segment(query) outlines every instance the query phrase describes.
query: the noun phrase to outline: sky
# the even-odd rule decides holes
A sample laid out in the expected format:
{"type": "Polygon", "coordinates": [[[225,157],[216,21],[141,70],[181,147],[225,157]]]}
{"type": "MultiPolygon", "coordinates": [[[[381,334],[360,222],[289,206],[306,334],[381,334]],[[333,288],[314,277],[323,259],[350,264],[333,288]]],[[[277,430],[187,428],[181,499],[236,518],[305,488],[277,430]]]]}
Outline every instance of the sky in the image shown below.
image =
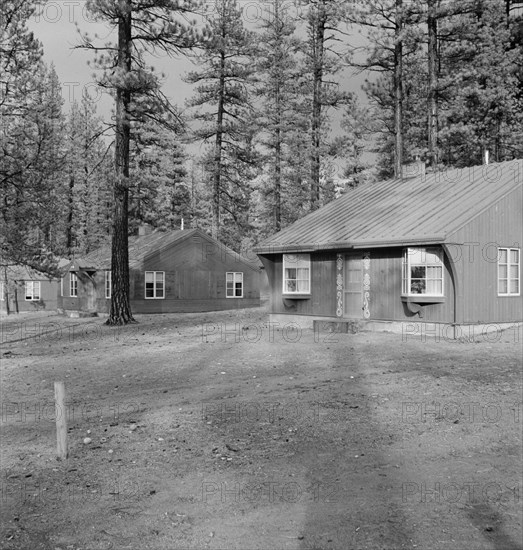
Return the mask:
{"type": "MultiPolygon", "coordinates": [[[[47,0],[40,13],[30,21],[29,26],[44,47],[44,58],[47,63],[53,63],[61,83],[64,103],[64,111],[68,112],[73,101],[80,101],[83,93],[87,93],[96,101],[98,114],[109,121],[114,102],[111,97],[96,87],[93,68],[88,66],[88,62],[94,59],[94,52],[76,48],[81,42],[80,30],[91,35],[98,34],[100,43],[114,39],[115,34],[109,27],[92,20],[85,9],[85,0],[47,0]]],[[[171,57],[164,56],[152,60],[155,70],[166,74],[163,91],[177,107],[183,108],[186,100],[192,95],[194,87],[183,82],[182,78],[185,73],[197,68],[185,56],[171,57]]],[[[263,14],[264,0],[239,0],[245,25],[249,28],[255,27],[263,14]]],[[[346,72],[342,80],[342,89],[355,92],[364,100],[364,93],[360,90],[366,75],[353,75],[346,72]]],[[[292,0],[288,0],[289,13],[294,17],[298,17],[300,13],[292,0]]],[[[333,112],[333,126],[335,133],[339,133],[339,122],[333,112]]],[[[213,0],[207,0],[206,5],[207,10],[213,10],[213,0]]],[[[354,40],[361,41],[361,37],[354,33],[354,40]]]]}
{"type": "MultiPolygon", "coordinates": [[[[98,113],[105,118],[110,117],[113,101],[109,95],[97,88],[93,75],[95,71],[87,63],[94,60],[94,52],[76,48],[81,42],[81,35],[79,31],[86,32],[91,36],[96,34],[100,37],[97,43],[102,43],[114,39],[115,35],[109,27],[91,20],[85,9],[85,0],[50,0],[42,7],[42,12],[34,17],[28,25],[43,45],[45,62],[54,64],[62,86],[62,96],[64,100],[64,109],[67,113],[74,100],[80,101],[83,94],[88,93],[97,104],[98,113]]],[[[164,57],[152,61],[158,72],[165,72],[167,76],[164,91],[179,105],[191,94],[191,87],[181,81],[179,75],[191,69],[192,65],[185,57],[173,58],[164,57]]]]}

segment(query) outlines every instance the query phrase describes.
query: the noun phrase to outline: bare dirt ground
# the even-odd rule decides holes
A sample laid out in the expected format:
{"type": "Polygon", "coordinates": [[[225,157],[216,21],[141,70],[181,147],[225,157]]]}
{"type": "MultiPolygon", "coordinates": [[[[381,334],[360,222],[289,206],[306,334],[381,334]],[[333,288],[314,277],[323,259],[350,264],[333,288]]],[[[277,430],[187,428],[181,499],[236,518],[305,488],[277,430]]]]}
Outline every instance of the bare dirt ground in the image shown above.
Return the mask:
{"type": "Polygon", "coordinates": [[[1,355],[1,548],[46,550],[145,549],[421,549],[514,550],[522,547],[522,384],[521,335],[513,331],[477,338],[477,342],[459,342],[383,333],[333,334],[289,327],[268,326],[266,313],[261,309],[201,314],[138,316],[139,324],[121,329],[106,327],[101,319],[69,319],[58,316],[24,314],[3,319],[1,355]],[[58,379],[66,383],[70,457],[57,461],[53,383],[58,379]]]}

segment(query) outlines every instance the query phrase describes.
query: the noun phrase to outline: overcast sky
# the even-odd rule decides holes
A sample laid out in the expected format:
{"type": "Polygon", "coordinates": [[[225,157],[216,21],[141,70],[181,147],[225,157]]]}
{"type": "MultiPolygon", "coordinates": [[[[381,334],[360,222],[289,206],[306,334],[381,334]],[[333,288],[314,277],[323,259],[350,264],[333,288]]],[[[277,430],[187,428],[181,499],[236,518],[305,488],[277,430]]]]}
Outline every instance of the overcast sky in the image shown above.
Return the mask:
{"type": "MultiPolygon", "coordinates": [[[[82,93],[87,92],[97,100],[99,113],[105,117],[109,117],[113,102],[110,97],[100,91],[94,83],[93,68],[88,66],[88,62],[94,59],[93,52],[75,48],[81,41],[78,28],[91,35],[98,34],[101,43],[111,39],[111,29],[89,19],[85,11],[85,0],[49,0],[44,7],[42,13],[34,18],[29,25],[34,34],[43,44],[45,62],[54,64],[62,85],[62,96],[64,100],[64,109],[68,111],[73,100],[81,101],[82,93]]],[[[180,75],[191,69],[191,64],[185,57],[175,58],[163,57],[152,61],[158,72],[166,72],[164,91],[175,103],[182,106],[185,99],[191,92],[191,87],[181,81],[180,75]]]]}
{"type": "MultiPolygon", "coordinates": [[[[87,90],[91,96],[97,98],[97,112],[106,120],[110,119],[113,102],[111,98],[97,89],[94,83],[93,70],[87,63],[95,58],[93,52],[74,48],[81,42],[78,28],[90,35],[98,34],[102,43],[111,39],[111,32],[110,28],[91,20],[85,10],[85,0],[48,0],[44,6],[41,13],[32,20],[29,26],[44,47],[44,57],[47,63],[53,62],[62,85],[62,96],[64,100],[64,110],[68,112],[74,100],[80,101],[83,93],[87,90]]],[[[182,77],[187,71],[196,69],[185,56],[173,58],[165,56],[151,61],[156,70],[166,74],[163,90],[173,103],[183,108],[185,100],[193,94],[193,87],[183,82],[182,77]]],[[[263,2],[255,2],[251,0],[240,0],[245,24],[252,29],[261,18],[263,2]]],[[[347,91],[354,91],[364,100],[364,95],[360,88],[364,80],[364,75],[353,76],[347,71],[342,83],[342,88],[347,91]]],[[[338,122],[333,119],[333,127],[336,133],[338,122]]],[[[208,9],[212,9],[212,0],[208,1],[208,9]]],[[[293,3],[289,2],[289,6],[296,11],[293,3]]],[[[361,36],[353,36],[355,40],[361,40],[361,36]]]]}

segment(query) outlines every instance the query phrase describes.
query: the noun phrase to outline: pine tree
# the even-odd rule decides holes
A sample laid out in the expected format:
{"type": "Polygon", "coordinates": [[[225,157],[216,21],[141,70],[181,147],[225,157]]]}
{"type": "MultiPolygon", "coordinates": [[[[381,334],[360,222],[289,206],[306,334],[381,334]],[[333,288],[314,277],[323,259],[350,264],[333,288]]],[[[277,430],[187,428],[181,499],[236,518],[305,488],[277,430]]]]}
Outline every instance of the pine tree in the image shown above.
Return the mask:
{"type": "Polygon", "coordinates": [[[107,221],[110,217],[111,189],[111,182],[108,176],[110,157],[110,146],[102,139],[103,129],[102,119],[96,115],[96,105],[85,95],[80,104],[73,102],[67,124],[67,171],[68,205],[66,236],[66,245],[69,256],[85,254],[107,242],[110,231],[110,226],[107,221]]]}
{"type": "Polygon", "coordinates": [[[130,228],[131,232],[142,223],[147,223],[156,228],[165,229],[179,229],[182,221],[190,222],[192,215],[190,195],[186,181],[187,177],[186,170],[184,166],[185,157],[177,136],[172,130],[159,126],[155,121],[149,121],[134,127],[131,137],[131,146],[130,221],[130,228]]]}
{"type": "Polygon", "coordinates": [[[441,110],[441,138],[444,162],[451,165],[465,166],[482,163],[483,151],[490,150],[493,160],[517,158],[523,153],[521,135],[523,105],[518,94],[517,66],[520,59],[518,50],[510,47],[510,30],[508,26],[502,0],[483,0],[476,3],[474,11],[456,16],[449,20],[443,28],[441,54],[444,61],[441,78],[441,95],[444,106],[441,110]]]}
{"type": "MultiPolygon", "coordinates": [[[[99,84],[115,91],[115,143],[113,197],[112,276],[111,308],[107,324],[118,325],[134,322],[130,305],[129,290],[128,230],[129,172],[130,141],[132,120],[138,118],[153,117],[159,104],[166,108],[165,97],[160,93],[160,79],[145,62],[146,53],[178,53],[195,47],[204,35],[196,30],[196,20],[181,22],[179,17],[190,15],[198,6],[191,0],[182,3],[177,0],[151,0],[141,3],[134,3],[130,0],[87,0],[87,8],[96,19],[112,24],[118,29],[117,44],[97,48],[93,40],[85,35],[82,47],[104,52],[95,61],[103,73],[99,84]]],[[[171,110],[176,123],[176,111],[171,110]]]]}
{"type": "MultiPolygon", "coordinates": [[[[13,37],[5,26],[2,41],[3,53],[11,47],[11,53],[2,61],[6,70],[3,74],[4,82],[1,110],[0,156],[2,191],[2,221],[1,254],[5,261],[24,264],[55,274],[58,255],[62,252],[62,234],[55,221],[62,219],[65,206],[63,188],[64,147],[62,101],[58,79],[53,67],[48,68],[40,59],[41,50],[30,33],[25,34],[26,41],[20,46],[20,35],[13,37]],[[28,59],[37,64],[29,66],[28,59]]],[[[16,20],[17,16],[24,17],[27,12],[14,11],[12,20],[17,32],[22,32],[26,21],[16,20]]]]}
{"type": "MultiPolygon", "coordinates": [[[[296,25],[286,11],[282,0],[274,0],[266,7],[265,16],[262,20],[256,55],[256,86],[255,95],[258,100],[256,114],[258,136],[257,140],[261,148],[264,173],[259,183],[259,199],[262,203],[257,216],[265,221],[259,223],[259,230],[263,236],[278,231],[296,219],[291,210],[299,210],[308,196],[303,196],[298,200],[288,201],[292,193],[291,182],[296,191],[294,179],[307,159],[297,154],[296,140],[307,133],[307,118],[300,103],[302,99],[300,80],[299,52],[301,44],[295,33],[296,25]]],[[[309,175],[304,174],[306,181],[309,175]]]]}
{"type": "Polygon", "coordinates": [[[408,66],[407,62],[419,49],[419,34],[412,23],[412,7],[402,0],[370,0],[357,6],[350,17],[352,23],[365,29],[368,38],[367,59],[362,63],[352,63],[356,68],[378,72],[379,76],[375,81],[367,81],[364,88],[371,100],[377,108],[377,116],[383,120],[385,128],[380,137],[380,148],[385,154],[386,162],[393,170],[385,165],[380,171],[380,176],[390,176],[392,172],[397,178],[401,177],[405,154],[405,116],[408,111],[405,107],[405,72],[408,66]]]}
{"type": "Polygon", "coordinates": [[[329,108],[337,108],[350,101],[350,94],[343,93],[340,89],[337,75],[342,67],[346,52],[340,45],[343,41],[340,37],[342,23],[349,20],[349,13],[352,7],[350,2],[333,0],[305,0],[301,3],[307,6],[305,18],[307,36],[303,50],[305,59],[303,84],[308,94],[308,111],[310,127],[309,133],[310,139],[309,160],[310,210],[314,210],[321,206],[322,200],[321,190],[322,160],[325,153],[326,137],[329,133],[327,113],[329,108]]]}
{"type": "Polygon", "coordinates": [[[365,152],[370,150],[372,146],[371,144],[372,136],[377,130],[377,126],[368,106],[362,104],[355,95],[346,107],[344,111],[341,123],[341,127],[344,133],[341,137],[341,148],[344,154],[346,161],[343,170],[343,175],[346,180],[345,187],[354,188],[367,182],[373,177],[369,165],[363,158],[365,152]]]}
{"type": "Polygon", "coordinates": [[[205,46],[201,55],[196,58],[201,70],[188,73],[186,82],[197,85],[195,94],[187,104],[195,109],[194,118],[202,124],[194,132],[195,139],[212,144],[204,164],[210,176],[212,188],[212,236],[237,248],[241,235],[251,230],[248,215],[251,190],[249,183],[254,177],[256,168],[250,90],[252,82],[252,35],[244,28],[241,13],[235,0],[218,0],[214,11],[210,14],[209,23],[212,38],[205,46]]]}
{"type": "Polygon", "coordinates": [[[27,20],[35,11],[34,4],[21,0],[7,0],[0,5],[0,63],[1,67],[0,114],[2,122],[0,129],[0,187],[2,198],[1,209],[0,254],[4,262],[26,264],[41,270],[55,271],[56,265],[56,256],[60,251],[60,238],[53,230],[53,221],[60,218],[62,204],[60,200],[59,174],[62,167],[61,127],[62,121],[59,87],[55,71],[43,65],[41,45],[27,28],[27,20]]]}

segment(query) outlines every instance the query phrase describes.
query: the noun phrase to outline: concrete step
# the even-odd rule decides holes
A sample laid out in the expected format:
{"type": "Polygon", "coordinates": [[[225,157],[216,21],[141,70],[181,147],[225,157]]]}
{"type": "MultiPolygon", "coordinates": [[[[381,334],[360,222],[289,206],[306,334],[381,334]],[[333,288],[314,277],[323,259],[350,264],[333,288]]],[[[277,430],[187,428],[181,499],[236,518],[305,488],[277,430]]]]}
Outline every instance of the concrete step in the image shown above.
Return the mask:
{"type": "Polygon", "coordinates": [[[98,317],[98,313],[95,311],[75,311],[67,310],[63,313],[67,316],[71,318],[81,318],[94,317],[98,317]]]}

